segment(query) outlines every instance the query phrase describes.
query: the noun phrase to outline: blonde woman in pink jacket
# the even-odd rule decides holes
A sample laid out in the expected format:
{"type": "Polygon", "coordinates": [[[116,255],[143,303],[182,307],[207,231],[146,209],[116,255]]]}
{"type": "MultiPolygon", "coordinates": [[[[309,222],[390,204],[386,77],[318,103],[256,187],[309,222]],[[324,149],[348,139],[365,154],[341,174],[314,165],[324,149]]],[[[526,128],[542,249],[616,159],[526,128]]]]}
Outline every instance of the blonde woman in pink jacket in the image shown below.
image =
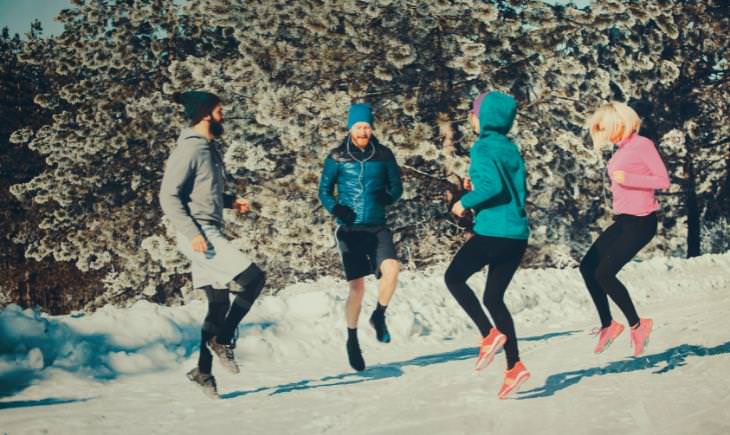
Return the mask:
{"type": "Polygon", "coordinates": [[[600,148],[608,144],[615,144],[616,150],[608,164],[613,202],[614,223],[604,230],[585,255],[580,264],[580,271],[598,312],[601,323],[596,353],[602,352],[624,331],[624,326],[612,318],[609,307],[608,295],[621,310],[631,328],[631,340],[634,356],[640,355],[648,343],[653,323],[651,319],[639,317],[627,289],[617,278],[618,272],[656,235],[657,223],[656,212],[660,207],[654,193],[658,189],[667,189],[670,183],[666,168],[652,141],[638,134],[641,122],[635,111],[624,103],[612,102],[599,108],[587,122],[595,147],[600,148]]]}

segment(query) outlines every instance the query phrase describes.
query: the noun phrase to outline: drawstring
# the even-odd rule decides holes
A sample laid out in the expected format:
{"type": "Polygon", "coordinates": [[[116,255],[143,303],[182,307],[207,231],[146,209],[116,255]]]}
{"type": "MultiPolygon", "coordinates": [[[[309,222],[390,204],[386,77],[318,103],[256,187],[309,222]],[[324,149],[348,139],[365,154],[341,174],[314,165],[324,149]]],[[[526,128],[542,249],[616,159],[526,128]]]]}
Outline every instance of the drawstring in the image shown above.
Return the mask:
{"type": "Polygon", "coordinates": [[[350,147],[351,141],[351,137],[348,135],[346,147],[348,155],[354,160],[360,163],[360,170],[358,178],[358,184],[360,189],[354,199],[354,203],[355,202],[359,201],[362,196],[364,192],[364,186],[363,182],[364,174],[364,164],[373,158],[375,153],[375,146],[371,145],[372,149],[370,155],[366,158],[364,160],[360,160],[355,157],[351,151],[350,147]]]}

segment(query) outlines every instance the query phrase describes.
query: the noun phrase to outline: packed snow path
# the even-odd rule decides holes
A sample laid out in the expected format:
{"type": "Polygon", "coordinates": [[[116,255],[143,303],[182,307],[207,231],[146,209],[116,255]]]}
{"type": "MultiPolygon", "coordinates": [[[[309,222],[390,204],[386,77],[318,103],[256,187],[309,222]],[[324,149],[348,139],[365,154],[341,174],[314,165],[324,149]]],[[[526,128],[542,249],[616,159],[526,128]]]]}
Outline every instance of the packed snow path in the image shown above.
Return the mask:
{"type": "MultiPolygon", "coordinates": [[[[689,260],[659,259],[629,265],[621,277],[633,292],[640,315],[655,318],[655,331],[646,353],[640,358],[632,358],[627,331],[602,355],[592,354],[596,339],[588,333],[596,325],[595,312],[575,270],[521,270],[508,293],[507,303],[514,309],[522,359],[533,375],[514,398],[500,402],[496,397],[505,363],[501,353],[484,372],[474,375],[477,335],[444,287],[439,267],[421,274],[404,273],[401,289],[388,311],[393,343],[377,344],[364,316],[361,322],[362,347],[369,369],[358,374],[348,368],[344,351],[343,282],[334,279],[301,284],[264,299],[242,328],[236,355],[243,366],[241,375],[230,375],[213,365],[223,400],[210,400],[183,377],[195,363],[197,331],[204,308],[201,302],[175,308],[139,304],[127,309],[108,308],[93,314],[49,317],[11,307],[0,313],[0,382],[0,434],[50,433],[75,434],[225,433],[270,434],[460,434],[464,433],[631,434],[730,434],[730,317],[730,254],[689,260]]],[[[375,297],[371,281],[366,310],[371,310],[375,297]]],[[[482,288],[482,275],[469,282],[476,288],[482,288]]],[[[616,320],[625,321],[616,308],[612,307],[616,320]]]]}

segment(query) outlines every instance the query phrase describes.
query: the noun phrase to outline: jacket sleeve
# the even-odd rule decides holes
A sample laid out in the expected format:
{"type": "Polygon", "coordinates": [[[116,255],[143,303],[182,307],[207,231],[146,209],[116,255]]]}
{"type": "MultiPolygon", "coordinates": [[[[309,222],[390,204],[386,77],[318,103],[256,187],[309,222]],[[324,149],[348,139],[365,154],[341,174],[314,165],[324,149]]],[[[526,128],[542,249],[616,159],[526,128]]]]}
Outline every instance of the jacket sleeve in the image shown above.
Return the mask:
{"type": "Polygon", "coordinates": [[[168,218],[175,229],[190,239],[200,234],[200,230],[189,213],[183,198],[185,186],[190,184],[194,181],[196,166],[196,162],[194,150],[178,148],[174,150],[167,162],[161,185],[159,197],[160,204],[164,214],[168,218]]]}
{"type": "Polygon", "coordinates": [[[402,179],[400,169],[394,156],[391,153],[391,157],[387,162],[386,168],[387,180],[387,184],[388,204],[391,204],[395,202],[402,196],[403,190],[402,179]]]}
{"type": "Polygon", "coordinates": [[[621,185],[628,187],[647,189],[667,189],[670,185],[670,180],[665,166],[660,156],[653,143],[647,141],[642,146],[640,150],[640,157],[649,170],[650,175],[642,175],[630,173],[625,173],[624,180],[621,185]]]}
{"type": "Polygon", "coordinates": [[[494,160],[491,156],[482,152],[473,154],[469,172],[472,182],[473,190],[465,194],[461,199],[462,206],[467,209],[476,207],[492,198],[502,192],[504,187],[494,160]]]}
{"type": "Polygon", "coordinates": [[[318,193],[319,200],[328,212],[332,213],[334,208],[337,203],[336,199],[333,194],[335,184],[337,180],[338,164],[332,157],[328,156],[325,160],[323,170],[320,179],[318,193]]]}

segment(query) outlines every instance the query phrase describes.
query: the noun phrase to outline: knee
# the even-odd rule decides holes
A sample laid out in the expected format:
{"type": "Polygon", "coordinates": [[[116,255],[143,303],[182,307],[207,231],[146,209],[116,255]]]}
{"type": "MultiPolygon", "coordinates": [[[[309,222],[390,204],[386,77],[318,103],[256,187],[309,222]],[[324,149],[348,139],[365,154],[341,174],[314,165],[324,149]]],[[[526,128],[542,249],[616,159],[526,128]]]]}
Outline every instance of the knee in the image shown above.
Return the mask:
{"type": "Polygon", "coordinates": [[[457,268],[452,265],[447,268],[444,276],[444,280],[447,287],[450,288],[456,284],[461,284],[465,282],[466,278],[459,272],[457,268]]]}
{"type": "Polygon", "coordinates": [[[611,280],[615,279],[617,272],[610,268],[602,265],[595,269],[595,276],[596,280],[600,283],[604,283],[611,280]]]}
{"type": "Polygon", "coordinates": [[[251,285],[253,283],[259,280],[261,276],[266,274],[254,263],[251,263],[246,269],[234,278],[236,284],[243,289],[248,289],[251,285]]]}
{"type": "Polygon", "coordinates": [[[592,278],[594,274],[595,266],[591,263],[585,256],[581,261],[579,266],[579,270],[584,279],[592,278]]]}
{"type": "Polygon", "coordinates": [[[249,309],[255,302],[260,295],[266,283],[266,273],[257,268],[258,272],[255,276],[251,277],[245,285],[243,292],[237,294],[234,300],[234,304],[249,309]]]}
{"type": "Polygon", "coordinates": [[[492,292],[485,291],[483,298],[483,304],[491,311],[504,305],[503,299],[497,296],[492,292]]]}
{"type": "Polygon", "coordinates": [[[359,297],[361,298],[364,294],[364,278],[359,278],[349,282],[349,291],[351,297],[359,297]]]}
{"type": "Polygon", "coordinates": [[[259,269],[258,275],[251,281],[246,285],[246,293],[250,295],[254,301],[259,295],[260,295],[266,283],[266,273],[259,269]]]}
{"type": "Polygon", "coordinates": [[[400,270],[400,265],[398,261],[393,259],[385,259],[381,264],[381,272],[384,278],[396,278],[400,270]]]}

